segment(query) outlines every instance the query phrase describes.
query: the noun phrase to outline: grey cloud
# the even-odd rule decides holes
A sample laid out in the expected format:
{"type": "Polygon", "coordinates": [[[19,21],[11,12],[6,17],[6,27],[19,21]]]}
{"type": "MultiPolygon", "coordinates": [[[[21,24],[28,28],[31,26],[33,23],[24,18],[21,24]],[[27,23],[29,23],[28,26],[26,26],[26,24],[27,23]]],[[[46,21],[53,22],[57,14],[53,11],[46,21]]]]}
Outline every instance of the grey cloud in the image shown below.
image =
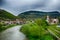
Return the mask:
{"type": "Polygon", "coordinates": [[[3,8],[10,11],[15,15],[17,15],[22,12],[29,10],[37,10],[48,11],[59,10],[60,12],[60,0],[5,0],[2,7],[0,4],[1,8],[3,8]]]}

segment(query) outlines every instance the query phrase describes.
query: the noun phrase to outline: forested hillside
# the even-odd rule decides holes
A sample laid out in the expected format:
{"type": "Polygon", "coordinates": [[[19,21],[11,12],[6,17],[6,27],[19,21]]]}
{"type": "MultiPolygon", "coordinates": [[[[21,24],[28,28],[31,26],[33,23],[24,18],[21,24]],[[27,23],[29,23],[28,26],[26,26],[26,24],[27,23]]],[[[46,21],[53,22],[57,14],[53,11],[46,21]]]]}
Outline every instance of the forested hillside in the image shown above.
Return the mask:
{"type": "Polygon", "coordinates": [[[3,20],[10,19],[12,20],[13,19],[19,18],[10,13],[4,10],[0,9],[0,19],[5,19],[3,20]]]}
{"type": "Polygon", "coordinates": [[[43,18],[47,16],[48,15],[53,18],[57,18],[60,17],[60,13],[57,11],[49,12],[37,11],[26,11],[28,12],[24,12],[18,15],[19,17],[28,19],[28,18],[32,19],[33,18],[43,18]]]}

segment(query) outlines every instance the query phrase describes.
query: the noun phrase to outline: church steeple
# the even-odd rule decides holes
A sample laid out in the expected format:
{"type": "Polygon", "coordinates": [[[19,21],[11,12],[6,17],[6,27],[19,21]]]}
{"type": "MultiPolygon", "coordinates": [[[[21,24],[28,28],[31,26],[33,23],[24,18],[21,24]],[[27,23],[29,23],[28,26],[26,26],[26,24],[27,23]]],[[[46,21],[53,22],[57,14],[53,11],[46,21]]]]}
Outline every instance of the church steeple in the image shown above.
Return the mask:
{"type": "Polygon", "coordinates": [[[49,22],[50,18],[47,14],[47,18],[46,21],[49,22]]]}

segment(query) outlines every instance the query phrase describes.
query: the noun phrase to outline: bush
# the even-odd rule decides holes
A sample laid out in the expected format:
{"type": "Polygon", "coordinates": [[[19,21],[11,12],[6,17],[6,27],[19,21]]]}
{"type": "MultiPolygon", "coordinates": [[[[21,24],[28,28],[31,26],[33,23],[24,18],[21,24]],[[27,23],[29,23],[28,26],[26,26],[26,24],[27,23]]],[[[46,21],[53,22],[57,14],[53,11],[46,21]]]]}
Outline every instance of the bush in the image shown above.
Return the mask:
{"type": "Polygon", "coordinates": [[[0,32],[1,32],[11,27],[16,26],[12,24],[13,25],[6,25],[5,27],[5,24],[0,23],[0,32]]]}
{"type": "Polygon", "coordinates": [[[43,36],[39,39],[42,40],[54,40],[52,35],[48,34],[43,36]]]}
{"type": "Polygon", "coordinates": [[[5,24],[1,23],[0,24],[0,31],[4,30],[3,29],[3,25],[5,24]]]}
{"type": "Polygon", "coordinates": [[[3,26],[2,22],[1,24],[0,22],[0,27],[3,26]]]}
{"type": "Polygon", "coordinates": [[[36,36],[40,36],[40,27],[35,23],[28,23],[30,24],[26,24],[22,26],[21,31],[28,36],[32,36],[32,37],[36,36]],[[36,33],[37,33],[37,34],[36,35],[36,33]]]}
{"type": "Polygon", "coordinates": [[[43,28],[47,28],[49,25],[46,21],[41,19],[37,19],[36,21],[35,19],[35,23],[39,26],[41,27],[42,25],[43,28]]]}
{"type": "Polygon", "coordinates": [[[31,21],[30,23],[26,24],[23,25],[22,28],[19,30],[22,32],[29,38],[29,40],[48,40],[47,38],[50,38],[49,40],[53,39],[53,38],[51,38],[50,36],[45,36],[46,34],[50,33],[47,31],[47,28],[48,28],[49,24],[45,20],[41,20],[41,19],[35,20],[35,22],[33,23],[31,21]],[[45,36],[45,37],[44,36],[45,36]]]}

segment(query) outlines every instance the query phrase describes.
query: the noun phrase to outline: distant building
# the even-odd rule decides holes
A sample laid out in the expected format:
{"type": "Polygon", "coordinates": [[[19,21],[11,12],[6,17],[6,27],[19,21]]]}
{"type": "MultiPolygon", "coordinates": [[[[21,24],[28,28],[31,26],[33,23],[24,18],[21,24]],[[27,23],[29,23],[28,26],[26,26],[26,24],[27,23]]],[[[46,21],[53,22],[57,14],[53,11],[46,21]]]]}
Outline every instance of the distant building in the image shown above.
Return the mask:
{"type": "Polygon", "coordinates": [[[58,24],[59,23],[59,19],[57,18],[52,18],[49,16],[48,15],[46,21],[50,24],[58,24]]]}

